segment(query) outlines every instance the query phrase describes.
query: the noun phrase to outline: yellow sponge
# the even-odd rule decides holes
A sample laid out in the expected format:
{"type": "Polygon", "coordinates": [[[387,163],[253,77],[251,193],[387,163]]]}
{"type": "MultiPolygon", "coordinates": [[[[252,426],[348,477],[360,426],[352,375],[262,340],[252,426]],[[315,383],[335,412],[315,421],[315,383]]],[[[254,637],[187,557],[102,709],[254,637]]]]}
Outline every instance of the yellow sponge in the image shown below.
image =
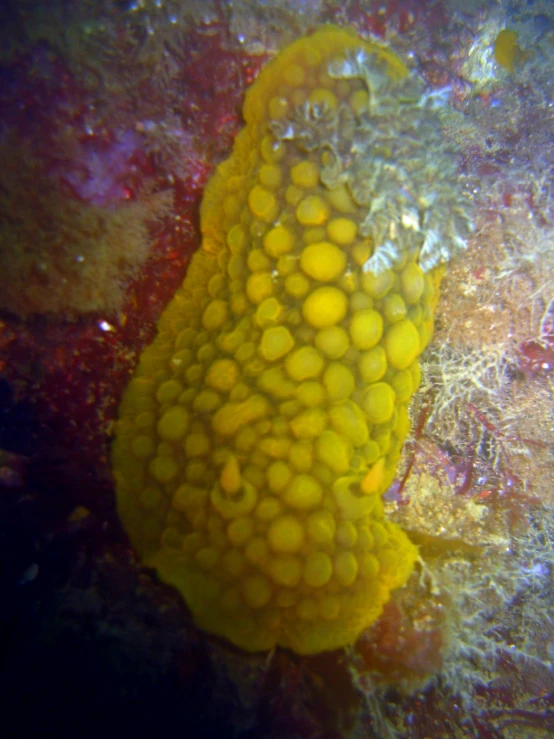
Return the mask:
{"type": "MultiPolygon", "coordinates": [[[[156,340],[145,350],[122,400],[113,451],[113,464],[119,513],[131,540],[144,562],[182,593],[198,626],[252,652],[283,646],[302,654],[347,646],[378,617],[392,590],[405,584],[419,555],[405,533],[385,518],[381,496],[393,479],[403,441],[409,429],[407,408],[418,373],[418,356],[430,338],[439,277],[438,261],[427,245],[423,212],[417,226],[413,203],[401,200],[433,180],[424,173],[412,184],[396,185],[398,223],[379,236],[378,193],[367,190],[371,181],[379,188],[380,165],[388,158],[383,186],[404,175],[391,147],[373,152],[361,144],[383,124],[387,137],[418,134],[418,115],[434,126],[433,115],[414,92],[405,65],[387,49],[360,39],[350,31],[326,27],[284,49],[266,68],[248,91],[244,107],[245,128],[237,137],[231,157],[219,166],[207,188],[201,210],[203,244],[192,260],[186,279],[163,314],[156,340]]],[[[417,158],[426,148],[424,141],[417,148],[417,158]]]]}

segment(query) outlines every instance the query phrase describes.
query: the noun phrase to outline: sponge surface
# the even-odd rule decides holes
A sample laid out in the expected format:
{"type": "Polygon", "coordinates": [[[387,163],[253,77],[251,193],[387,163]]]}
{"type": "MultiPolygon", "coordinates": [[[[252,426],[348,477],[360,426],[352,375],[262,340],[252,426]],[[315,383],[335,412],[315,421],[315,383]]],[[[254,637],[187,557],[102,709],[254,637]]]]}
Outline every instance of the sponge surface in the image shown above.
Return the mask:
{"type": "MultiPolygon", "coordinates": [[[[247,94],[244,108],[245,128],[237,137],[231,158],[219,166],[207,188],[201,210],[203,245],[193,259],[184,282],[161,317],[158,336],[142,357],[122,401],[112,456],[119,512],[132,543],[147,565],[156,568],[161,578],[181,591],[198,625],[247,650],[265,650],[280,644],[301,653],[314,653],[352,643],[379,615],[392,590],[407,582],[418,553],[403,531],[385,519],[381,496],[393,480],[403,442],[409,430],[408,403],[420,380],[418,357],[431,336],[438,283],[437,270],[424,271],[418,262],[423,238],[407,226],[394,259],[370,261],[378,251],[377,230],[368,228],[368,214],[379,193],[363,194],[355,183],[368,181],[365,173],[355,172],[349,181],[347,163],[380,112],[380,96],[395,95],[395,85],[409,76],[402,62],[386,49],[366,43],[347,31],[328,27],[285,48],[262,72],[247,94]]],[[[375,164],[366,155],[364,165],[370,174],[375,164]]]]}

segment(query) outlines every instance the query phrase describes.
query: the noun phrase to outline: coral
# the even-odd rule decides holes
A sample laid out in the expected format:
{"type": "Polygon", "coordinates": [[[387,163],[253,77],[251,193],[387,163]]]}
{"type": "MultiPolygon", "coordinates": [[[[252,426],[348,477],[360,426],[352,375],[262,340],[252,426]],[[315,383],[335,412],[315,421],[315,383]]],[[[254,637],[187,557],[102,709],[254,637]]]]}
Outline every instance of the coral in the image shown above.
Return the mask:
{"type": "Polygon", "coordinates": [[[157,340],[145,351],[122,402],[113,456],[119,511],[132,542],[146,563],[183,593],[198,625],[252,651],[283,645],[302,653],[313,653],[351,643],[379,614],[391,590],[406,582],[418,553],[406,534],[385,518],[380,497],[391,482],[409,424],[407,405],[419,382],[418,356],[430,339],[442,267],[437,266],[463,245],[470,228],[467,206],[457,187],[452,154],[439,146],[440,117],[433,101],[390,50],[363,42],[352,33],[329,27],[286,48],[263,72],[247,94],[244,109],[246,128],[237,136],[232,157],[220,165],[205,192],[201,210],[203,245],[192,261],[185,282],[161,318],[157,340]]]}

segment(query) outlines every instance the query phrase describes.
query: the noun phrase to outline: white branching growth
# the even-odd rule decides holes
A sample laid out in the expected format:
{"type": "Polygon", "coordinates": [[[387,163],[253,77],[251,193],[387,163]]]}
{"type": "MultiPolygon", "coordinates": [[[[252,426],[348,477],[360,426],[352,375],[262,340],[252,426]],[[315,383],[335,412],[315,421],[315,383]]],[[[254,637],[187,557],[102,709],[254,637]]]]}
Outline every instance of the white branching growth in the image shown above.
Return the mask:
{"type": "Polygon", "coordinates": [[[485,346],[478,350],[465,348],[459,349],[449,344],[443,344],[435,347],[433,352],[428,355],[423,365],[425,386],[433,392],[434,402],[428,423],[439,425],[459,425],[461,417],[467,417],[470,404],[487,409],[498,405],[503,390],[509,382],[508,363],[506,356],[506,347],[502,344],[485,346]]]}
{"type": "Polygon", "coordinates": [[[443,675],[451,689],[460,694],[470,704],[476,700],[475,692],[476,686],[489,684],[495,681],[517,680],[518,670],[525,666],[532,669],[538,680],[552,680],[552,644],[547,641],[552,628],[549,608],[552,601],[552,573],[554,565],[552,510],[540,508],[528,514],[528,529],[524,535],[504,545],[491,546],[487,556],[487,568],[483,567],[481,562],[453,559],[443,565],[435,575],[439,582],[439,587],[450,594],[458,616],[451,624],[450,647],[445,656],[443,675]]]}

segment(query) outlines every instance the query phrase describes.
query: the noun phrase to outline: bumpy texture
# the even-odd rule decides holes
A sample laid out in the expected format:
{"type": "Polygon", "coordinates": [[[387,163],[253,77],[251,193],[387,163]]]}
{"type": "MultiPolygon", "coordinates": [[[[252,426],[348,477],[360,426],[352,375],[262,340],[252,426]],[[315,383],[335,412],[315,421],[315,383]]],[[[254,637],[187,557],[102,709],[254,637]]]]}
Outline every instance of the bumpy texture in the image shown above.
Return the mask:
{"type": "Polygon", "coordinates": [[[406,583],[418,553],[403,531],[385,519],[381,496],[392,481],[404,439],[409,431],[408,403],[419,382],[418,356],[430,339],[441,263],[463,241],[469,225],[455,181],[452,158],[441,150],[439,123],[432,98],[425,97],[400,60],[386,49],[366,43],[347,31],[327,27],[285,49],[266,67],[247,94],[244,109],[246,127],[237,137],[231,158],[219,166],[206,191],[201,210],[203,245],[192,261],[186,279],[160,320],[158,337],[144,353],[122,402],[113,455],[120,515],[132,542],[146,563],[182,592],[199,626],[253,652],[279,645],[308,654],[349,644],[378,617],[392,590],[406,583]]]}

